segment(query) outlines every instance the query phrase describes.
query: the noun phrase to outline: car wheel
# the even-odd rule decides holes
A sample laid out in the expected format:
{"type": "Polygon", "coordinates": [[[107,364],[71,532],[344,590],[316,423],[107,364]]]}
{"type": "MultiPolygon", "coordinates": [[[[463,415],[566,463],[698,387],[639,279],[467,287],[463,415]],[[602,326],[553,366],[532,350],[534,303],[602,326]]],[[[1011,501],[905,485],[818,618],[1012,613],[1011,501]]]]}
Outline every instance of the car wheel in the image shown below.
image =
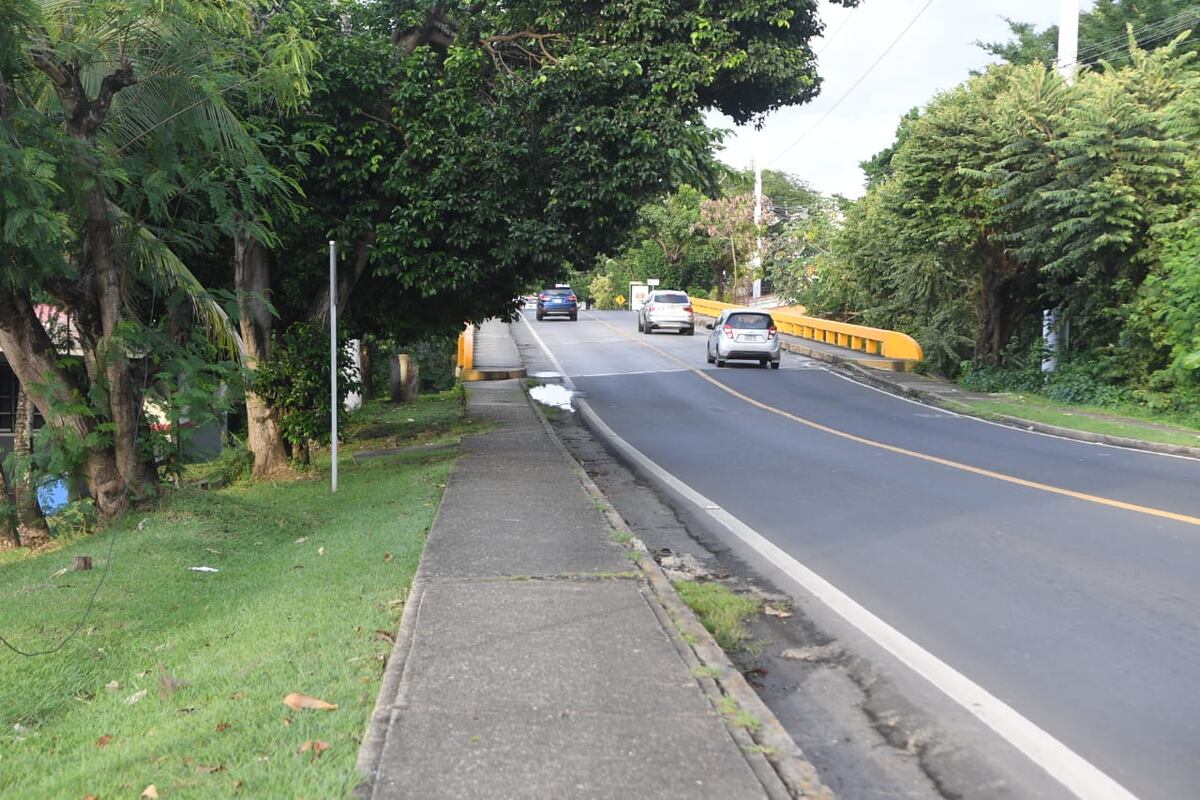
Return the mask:
{"type": "Polygon", "coordinates": [[[770,362],[770,365],[772,369],[779,369],[781,364],[781,362],[777,360],[775,361],[770,362]]]}
{"type": "Polygon", "coordinates": [[[578,317],[577,312],[572,312],[569,317],[571,321],[577,321],[578,317]]]}
{"type": "Polygon", "coordinates": [[[644,327],[641,319],[639,315],[637,325],[637,329],[639,333],[645,332],[644,331],[644,327]]]}
{"type": "Polygon", "coordinates": [[[724,368],[726,365],[726,360],[721,358],[718,356],[715,360],[716,366],[719,368],[724,368]]]}
{"type": "Polygon", "coordinates": [[[710,350],[706,349],[706,357],[707,363],[712,364],[715,360],[710,350]]]}
{"type": "Polygon", "coordinates": [[[694,335],[695,331],[694,327],[690,328],[684,329],[683,333],[686,335],[690,336],[694,335]]]}

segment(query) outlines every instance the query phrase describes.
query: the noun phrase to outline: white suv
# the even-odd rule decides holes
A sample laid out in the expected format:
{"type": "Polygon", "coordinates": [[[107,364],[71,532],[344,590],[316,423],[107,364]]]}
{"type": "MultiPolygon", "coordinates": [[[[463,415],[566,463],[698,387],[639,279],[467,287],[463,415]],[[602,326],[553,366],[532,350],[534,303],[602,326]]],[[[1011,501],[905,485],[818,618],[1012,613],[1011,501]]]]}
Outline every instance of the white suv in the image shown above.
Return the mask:
{"type": "Polygon", "coordinates": [[[693,335],[695,328],[692,303],[686,293],[678,290],[655,290],[650,293],[638,313],[638,332],[649,334],[656,329],[666,329],[677,330],[687,335],[693,335]]]}

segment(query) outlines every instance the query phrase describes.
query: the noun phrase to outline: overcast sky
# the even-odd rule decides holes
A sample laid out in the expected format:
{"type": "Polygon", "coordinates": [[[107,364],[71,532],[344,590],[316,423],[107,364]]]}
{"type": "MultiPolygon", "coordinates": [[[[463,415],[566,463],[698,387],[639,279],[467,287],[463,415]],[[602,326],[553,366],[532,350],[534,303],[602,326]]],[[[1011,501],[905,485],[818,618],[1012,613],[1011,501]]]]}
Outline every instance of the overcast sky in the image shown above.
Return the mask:
{"type": "MultiPolygon", "coordinates": [[[[951,88],[993,59],[971,42],[1007,40],[1009,31],[1002,17],[1034,23],[1040,28],[1058,21],[1059,3],[1054,0],[934,0],[888,54],[825,120],[821,119],[918,13],[927,0],[865,0],[859,8],[850,10],[822,1],[822,17],[826,23],[825,37],[812,42],[824,83],[820,94],[811,104],[780,110],[769,117],[761,133],[748,128],[737,129],[729,118],[713,113],[709,124],[732,130],[720,159],[737,168],[750,168],[757,147],[761,151],[764,168],[781,170],[796,175],[823,192],[857,197],[862,194],[862,173],[857,164],[892,143],[899,118],[912,107],[925,105],[936,93],[951,88]]],[[[1090,0],[1081,0],[1084,8],[1090,7],[1090,0]]]]}

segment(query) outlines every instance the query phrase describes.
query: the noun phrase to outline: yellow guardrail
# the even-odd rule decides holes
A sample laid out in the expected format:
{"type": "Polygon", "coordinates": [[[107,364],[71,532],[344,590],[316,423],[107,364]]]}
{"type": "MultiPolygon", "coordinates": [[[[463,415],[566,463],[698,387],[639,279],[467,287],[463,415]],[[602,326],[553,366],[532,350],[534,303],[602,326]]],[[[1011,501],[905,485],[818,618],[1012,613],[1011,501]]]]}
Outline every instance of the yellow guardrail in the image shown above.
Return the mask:
{"type": "MultiPolygon", "coordinates": [[[[910,336],[901,332],[827,320],[779,309],[769,309],[779,332],[887,358],[909,361],[923,361],[923,352],[919,343],[910,336]]],[[[736,305],[709,300],[692,298],[695,313],[716,318],[725,309],[743,308],[736,305]]]]}

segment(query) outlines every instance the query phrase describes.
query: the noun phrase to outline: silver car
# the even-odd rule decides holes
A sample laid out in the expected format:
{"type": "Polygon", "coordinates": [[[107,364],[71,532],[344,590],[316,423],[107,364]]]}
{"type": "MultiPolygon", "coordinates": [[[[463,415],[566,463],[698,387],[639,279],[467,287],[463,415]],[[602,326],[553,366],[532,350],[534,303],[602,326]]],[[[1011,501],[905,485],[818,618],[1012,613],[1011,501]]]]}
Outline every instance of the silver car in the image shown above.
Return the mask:
{"type": "Polygon", "coordinates": [[[687,335],[693,335],[695,327],[692,304],[687,294],[678,290],[655,290],[650,293],[638,313],[638,332],[649,334],[656,329],[664,329],[677,330],[687,335]]]}
{"type": "Polygon", "coordinates": [[[768,312],[745,309],[724,310],[714,323],[705,326],[712,331],[707,342],[707,361],[723,368],[727,360],[740,359],[757,361],[765,368],[769,362],[772,369],[779,369],[781,353],[780,339],[773,319],[768,312]]]}

